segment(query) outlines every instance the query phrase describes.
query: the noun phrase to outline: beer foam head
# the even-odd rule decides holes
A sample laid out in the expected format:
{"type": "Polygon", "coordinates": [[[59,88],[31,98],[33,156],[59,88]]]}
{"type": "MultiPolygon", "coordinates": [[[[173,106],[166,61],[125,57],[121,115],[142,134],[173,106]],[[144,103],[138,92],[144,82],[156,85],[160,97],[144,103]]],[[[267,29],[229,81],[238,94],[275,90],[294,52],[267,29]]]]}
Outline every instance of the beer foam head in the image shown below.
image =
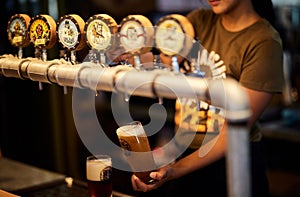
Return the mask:
{"type": "Polygon", "coordinates": [[[117,131],[116,131],[118,136],[132,136],[145,135],[144,130],[141,123],[137,121],[136,122],[130,123],[126,125],[122,126],[117,129],[117,131]]]}
{"type": "Polygon", "coordinates": [[[112,162],[110,158],[99,158],[97,159],[87,160],[86,166],[87,180],[94,181],[100,181],[101,179],[101,175],[100,177],[101,172],[102,172],[107,168],[112,166],[112,162]]]}

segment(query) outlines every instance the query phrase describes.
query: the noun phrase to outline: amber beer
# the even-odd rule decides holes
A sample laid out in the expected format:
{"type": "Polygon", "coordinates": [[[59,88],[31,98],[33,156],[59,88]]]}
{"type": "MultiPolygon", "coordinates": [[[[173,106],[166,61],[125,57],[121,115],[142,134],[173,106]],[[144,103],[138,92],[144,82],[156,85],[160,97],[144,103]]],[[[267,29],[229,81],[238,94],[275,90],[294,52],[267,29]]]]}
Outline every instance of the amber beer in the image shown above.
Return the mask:
{"type": "Polygon", "coordinates": [[[90,197],[112,197],[112,182],[111,178],[112,172],[112,164],[111,157],[107,155],[94,155],[96,156],[91,156],[87,157],[86,165],[86,169],[88,188],[88,192],[90,197]]]}
{"type": "Polygon", "coordinates": [[[138,121],[133,122],[120,127],[117,129],[117,133],[121,146],[124,150],[124,154],[132,170],[141,180],[147,184],[151,184],[154,181],[149,175],[152,170],[156,168],[156,167],[147,136],[144,130],[142,124],[138,121]]]}

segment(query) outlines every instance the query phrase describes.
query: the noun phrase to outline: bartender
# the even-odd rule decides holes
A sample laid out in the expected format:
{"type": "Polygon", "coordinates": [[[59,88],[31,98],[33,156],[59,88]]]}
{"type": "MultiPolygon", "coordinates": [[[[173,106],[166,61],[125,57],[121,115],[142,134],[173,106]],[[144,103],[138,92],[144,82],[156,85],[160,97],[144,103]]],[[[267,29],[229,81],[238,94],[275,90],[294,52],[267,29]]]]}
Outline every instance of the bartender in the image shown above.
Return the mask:
{"type": "MultiPolygon", "coordinates": [[[[264,159],[262,155],[262,136],[259,130],[258,119],[269,104],[274,94],[281,93],[283,81],[283,73],[282,69],[283,55],[281,39],[278,33],[272,25],[274,13],[271,0],[208,0],[211,9],[197,9],[186,15],[194,27],[196,36],[209,54],[208,57],[215,56],[219,63],[219,67],[211,68],[214,73],[219,73],[212,78],[232,78],[238,81],[249,97],[250,107],[252,114],[247,125],[251,128],[250,136],[251,146],[251,158],[252,196],[268,196],[268,181],[265,172],[265,166],[264,159]]],[[[132,183],[134,190],[140,191],[139,196],[161,196],[165,197],[184,196],[192,196],[196,194],[200,196],[227,196],[226,170],[225,161],[227,130],[226,123],[217,137],[217,141],[206,155],[199,157],[199,149],[188,149],[176,162],[160,168],[149,175],[156,180],[153,184],[145,184],[134,175],[132,175],[132,183]]],[[[168,57],[160,57],[164,63],[168,63],[168,57]]],[[[200,148],[204,148],[209,145],[207,143],[200,148]]],[[[182,107],[189,102],[184,103],[180,103],[182,107]]]]}

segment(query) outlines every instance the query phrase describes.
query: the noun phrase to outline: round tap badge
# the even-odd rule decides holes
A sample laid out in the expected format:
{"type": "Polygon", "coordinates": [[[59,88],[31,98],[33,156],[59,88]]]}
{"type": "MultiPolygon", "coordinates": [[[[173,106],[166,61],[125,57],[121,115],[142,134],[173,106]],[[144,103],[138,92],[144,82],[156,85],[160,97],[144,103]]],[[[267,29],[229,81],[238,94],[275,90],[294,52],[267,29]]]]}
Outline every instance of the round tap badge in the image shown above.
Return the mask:
{"type": "Polygon", "coordinates": [[[115,36],[117,32],[118,28],[117,24],[113,18],[106,14],[98,14],[89,18],[86,22],[84,30],[86,35],[86,41],[89,47],[96,50],[100,51],[104,51],[113,48],[115,44],[115,36]]]}
{"type": "Polygon", "coordinates": [[[194,30],[192,25],[188,19],[184,16],[176,14],[172,14],[164,17],[159,20],[156,26],[155,41],[156,45],[160,50],[160,51],[166,55],[173,56],[179,54],[183,56],[187,55],[192,46],[194,37],[194,30]]]}
{"type": "Polygon", "coordinates": [[[30,44],[30,40],[28,34],[28,29],[29,23],[31,18],[28,15],[24,14],[15,14],[9,20],[7,28],[8,38],[12,45],[16,47],[25,47],[29,45],[30,44]]]}
{"type": "Polygon", "coordinates": [[[33,43],[34,47],[42,49],[48,49],[52,47],[55,44],[56,40],[56,23],[52,17],[48,15],[37,15],[36,17],[32,18],[29,27],[29,34],[31,43],[33,43]]]}
{"type": "Polygon", "coordinates": [[[140,15],[129,15],[121,21],[119,32],[120,40],[120,42],[122,46],[125,50],[127,52],[135,54],[135,53],[140,54],[148,52],[152,47],[153,46],[153,42],[154,28],[150,20],[144,16],[140,15]]]}
{"type": "Polygon", "coordinates": [[[72,14],[68,15],[66,15],[60,18],[57,23],[57,30],[58,40],[62,47],[68,50],[81,50],[84,46],[84,35],[83,37],[84,29],[84,21],[80,16],[72,14]]]}

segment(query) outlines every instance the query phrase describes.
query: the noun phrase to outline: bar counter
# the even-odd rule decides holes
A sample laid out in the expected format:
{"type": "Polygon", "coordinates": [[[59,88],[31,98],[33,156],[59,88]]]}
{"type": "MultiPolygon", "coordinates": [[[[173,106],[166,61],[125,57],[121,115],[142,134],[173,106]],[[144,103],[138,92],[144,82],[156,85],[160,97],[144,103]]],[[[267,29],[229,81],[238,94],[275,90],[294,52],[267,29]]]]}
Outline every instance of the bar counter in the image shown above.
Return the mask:
{"type": "MultiPolygon", "coordinates": [[[[40,196],[57,197],[63,196],[66,197],[88,197],[87,184],[86,182],[75,180],[62,174],[56,173],[20,162],[4,157],[0,159],[0,190],[2,190],[2,193],[8,192],[15,195],[25,197],[36,197],[40,196]]],[[[117,191],[113,191],[113,197],[134,197],[117,191]]]]}

